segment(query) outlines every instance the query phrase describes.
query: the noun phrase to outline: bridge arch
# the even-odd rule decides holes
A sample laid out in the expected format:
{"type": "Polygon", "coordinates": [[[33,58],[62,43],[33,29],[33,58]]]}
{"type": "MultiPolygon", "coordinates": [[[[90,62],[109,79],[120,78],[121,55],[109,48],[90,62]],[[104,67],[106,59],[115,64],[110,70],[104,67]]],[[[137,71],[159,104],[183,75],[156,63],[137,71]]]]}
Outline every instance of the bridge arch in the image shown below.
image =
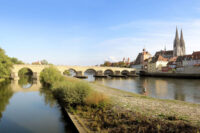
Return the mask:
{"type": "Polygon", "coordinates": [[[104,75],[107,75],[105,76],[110,75],[114,75],[114,71],[110,69],[108,69],[104,71],[104,75]]]}
{"type": "Polygon", "coordinates": [[[95,69],[89,68],[90,69],[86,69],[84,72],[85,75],[85,73],[94,74],[95,75],[97,71],[95,69]]]}
{"type": "Polygon", "coordinates": [[[127,70],[123,70],[121,73],[121,74],[126,76],[130,74],[131,73],[127,70]]]}
{"type": "Polygon", "coordinates": [[[69,71],[70,76],[74,76],[73,77],[77,75],[77,71],[75,69],[71,68],[64,70],[63,74],[65,71],[69,71]]]}
{"type": "Polygon", "coordinates": [[[18,77],[23,76],[26,74],[30,74],[32,76],[34,72],[31,68],[27,67],[23,67],[21,68],[17,71],[17,73],[18,77]]]}

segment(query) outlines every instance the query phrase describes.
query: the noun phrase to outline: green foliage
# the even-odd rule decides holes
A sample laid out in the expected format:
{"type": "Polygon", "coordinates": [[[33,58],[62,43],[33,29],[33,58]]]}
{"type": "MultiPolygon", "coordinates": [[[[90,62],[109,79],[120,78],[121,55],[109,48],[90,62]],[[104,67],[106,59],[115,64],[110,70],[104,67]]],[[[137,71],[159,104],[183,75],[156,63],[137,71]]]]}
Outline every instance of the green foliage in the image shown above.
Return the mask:
{"type": "Polygon", "coordinates": [[[55,99],[53,94],[52,91],[47,88],[43,87],[44,88],[40,88],[40,94],[44,96],[45,105],[46,104],[51,106],[49,107],[54,107],[56,104],[56,99],[55,99]]]}
{"type": "Polygon", "coordinates": [[[70,70],[65,70],[63,73],[64,75],[71,76],[70,72],[68,71],[70,70]]]}
{"type": "Polygon", "coordinates": [[[16,59],[18,58],[12,57],[10,59],[13,64],[24,64],[24,62],[21,62],[23,61],[16,59]]]}
{"type": "Polygon", "coordinates": [[[25,85],[26,86],[30,84],[32,85],[33,83],[32,77],[27,75],[20,77],[19,81],[18,82],[19,86],[20,85],[23,89],[25,85]]]}
{"type": "Polygon", "coordinates": [[[12,63],[9,57],[6,55],[4,50],[0,48],[0,78],[9,78],[9,77],[11,73],[12,63]]]}
{"type": "Polygon", "coordinates": [[[100,65],[102,66],[113,67],[129,67],[129,64],[122,61],[117,62],[113,62],[105,61],[104,64],[100,65]]]}
{"type": "Polygon", "coordinates": [[[2,113],[5,109],[9,102],[9,99],[12,97],[13,93],[12,89],[10,85],[10,82],[6,80],[6,81],[0,83],[0,102],[1,100],[0,105],[0,119],[2,117],[2,113]]]}
{"type": "Polygon", "coordinates": [[[48,65],[49,64],[47,60],[46,61],[45,59],[41,61],[41,64],[44,65],[48,65]]]}
{"type": "Polygon", "coordinates": [[[61,74],[55,67],[51,66],[48,68],[46,68],[41,72],[40,77],[41,82],[51,86],[51,89],[55,97],[61,101],[63,103],[69,107],[70,106],[75,106],[81,104],[85,103],[84,102],[85,97],[88,95],[91,89],[90,85],[87,83],[83,81],[71,79],[72,78],[67,78],[61,75],[61,74]]]}
{"type": "Polygon", "coordinates": [[[18,73],[18,75],[20,78],[24,76],[29,76],[33,75],[33,72],[28,68],[22,68],[18,73]]]}
{"type": "Polygon", "coordinates": [[[48,67],[50,68],[45,68],[40,74],[40,78],[41,82],[51,86],[54,88],[54,85],[58,83],[56,82],[59,82],[64,81],[64,77],[63,77],[58,69],[53,66],[48,67]]]}

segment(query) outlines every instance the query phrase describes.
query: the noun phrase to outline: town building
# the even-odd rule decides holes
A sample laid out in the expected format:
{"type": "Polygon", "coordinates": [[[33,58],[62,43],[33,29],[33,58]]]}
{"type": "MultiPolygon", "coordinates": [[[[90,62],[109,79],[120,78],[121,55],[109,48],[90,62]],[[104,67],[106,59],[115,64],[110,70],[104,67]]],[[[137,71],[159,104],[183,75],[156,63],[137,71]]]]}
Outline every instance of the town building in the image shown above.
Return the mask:
{"type": "Polygon", "coordinates": [[[196,66],[200,64],[200,51],[195,51],[197,52],[193,52],[192,55],[189,55],[185,56],[185,57],[182,61],[182,65],[183,67],[188,66],[195,66],[196,64],[196,66]]]}
{"type": "Polygon", "coordinates": [[[165,50],[157,51],[155,54],[155,56],[160,55],[165,58],[168,58],[169,59],[173,57],[173,50],[170,50],[166,51],[166,48],[165,50]]]}
{"type": "Polygon", "coordinates": [[[148,63],[147,71],[150,72],[157,72],[162,71],[162,67],[166,67],[168,62],[168,58],[165,58],[160,55],[156,55],[158,56],[154,56],[151,61],[151,62],[148,63]]]}
{"type": "Polygon", "coordinates": [[[143,50],[141,53],[139,53],[136,59],[132,65],[131,64],[131,68],[135,68],[139,70],[143,69],[144,68],[145,60],[151,57],[151,54],[147,51],[144,49],[143,50]]]}
{"type": "Polygon", "coordinates": [[[182,67],[183,65],[183,60],[185,57],[186,52],[185,51],[185,42],[183,37],[183,33],[181,29],[181,35],[179,40],[178,30],[176,27],[175,40],[174,38],[173,50],[166,50],[166,47],[164,50],[158,51],[157,51],[152,59],[152,61],[148,63],[147,68],[148,72],[154,72],[159,71],[166,72],[176,69],[178,67],[182,67]]]}

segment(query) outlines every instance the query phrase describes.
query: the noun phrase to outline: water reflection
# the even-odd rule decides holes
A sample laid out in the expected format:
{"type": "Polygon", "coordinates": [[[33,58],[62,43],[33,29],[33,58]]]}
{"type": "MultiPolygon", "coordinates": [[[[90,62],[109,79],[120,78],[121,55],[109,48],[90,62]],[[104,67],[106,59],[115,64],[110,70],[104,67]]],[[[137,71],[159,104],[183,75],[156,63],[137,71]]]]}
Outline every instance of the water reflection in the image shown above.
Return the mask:
{"type": "Polygon", "coordinates": [[[40,95],[44,97],[44,100],[47,106],[48,104],[50,107],[54,107],[56,104],[57,103],[52,93],[48,88],[43,87],[41,88],[40,89],[40,95]]]}
{"type": "Polygon", "coordinates": [[[13,94],[13,92],[10,85],[10,81],[3,81],[5,82],[1,82],[0,85],[0,119],[1,121],[3,111],[5,111],[6,107],[9,103],[9,101],[13,94]]]}
{"type": "Polygon", "coordinates": [[[95,81],[95,76],[94,78],[95,72],[95,71],[91,69],[87,70],[85,73],[84,71],[84,76],[87,76],[87,79],[86,80],[91,82],[94,81],[95,81]]]}
{"type": "Polygon", "coordinates": [[[39,79],[33,82],[26,78],[27,79],[19,79],[22,81],[13,81],[6,83],[0,83],[0,132],[17,132],[24,133],[33,132],[42,133],[46,132],[50,133],[59,132],[63,133],[66,132],[76,132],[75,128],[66,116],[62,109],[61,110],[56,101],[53,97],[51,92],[46,88],[41,88],[41,83],[40,85],[39,79]],[[24,87],[26,88],[21,88],[24,87]]]}
{"type": "Polygon", "coordinates": [[[157,98],[164,99],[172,99],[196,103],[200,103],[200,84],[199,80],[187,79],[180,79],[162,78],[142,77],[138,77],[134,78],[107,78],[99,79],[99,78],[94,80],[90,79],[86,80],[93,81],[103,84],[107,86],[108,86],[131,92],[145,95],[157,98]],[[146,88],[146,90],[144,93],[144,88],[146,88]]]}
{"type": "Polygon", "coordinates": [[[18,82],[18,83],[22,88],[27,89],[25,88],[30,88],[33,84],[33,80],[31,76],[25,75],[23,76],[21,76],[18,82]]]}

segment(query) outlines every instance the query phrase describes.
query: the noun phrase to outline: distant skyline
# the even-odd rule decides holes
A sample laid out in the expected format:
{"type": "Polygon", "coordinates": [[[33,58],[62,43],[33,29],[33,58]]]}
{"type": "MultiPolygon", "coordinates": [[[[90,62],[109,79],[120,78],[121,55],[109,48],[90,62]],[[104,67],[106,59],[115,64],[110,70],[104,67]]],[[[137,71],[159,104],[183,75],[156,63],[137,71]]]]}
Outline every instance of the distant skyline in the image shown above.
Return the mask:
{"type": "Polygon", "coordinates": [[[182,27],[186,48],[186,54],[190,54],[194,51],[200,51],[200,0],[168,0],[164,1],[158,0],[72,0],[74,1],[66,0],[0,0],[0,47],[4,49],[9,56],[16,57],[21,60],[28,63],[34,62],[40,60],[45,59],[51,63],[59,65],[91,65],[102,64],[105,60],[114,61],[118,61],[123,59],[123,57],[130,58],[132,62],[136,58],[138,53],[144,48],[152,54],[162,49],[166,46],[167,50],[173,49],[173,43],[175,35],[176,25],[179,31],[179,36],[182,27]]]}

